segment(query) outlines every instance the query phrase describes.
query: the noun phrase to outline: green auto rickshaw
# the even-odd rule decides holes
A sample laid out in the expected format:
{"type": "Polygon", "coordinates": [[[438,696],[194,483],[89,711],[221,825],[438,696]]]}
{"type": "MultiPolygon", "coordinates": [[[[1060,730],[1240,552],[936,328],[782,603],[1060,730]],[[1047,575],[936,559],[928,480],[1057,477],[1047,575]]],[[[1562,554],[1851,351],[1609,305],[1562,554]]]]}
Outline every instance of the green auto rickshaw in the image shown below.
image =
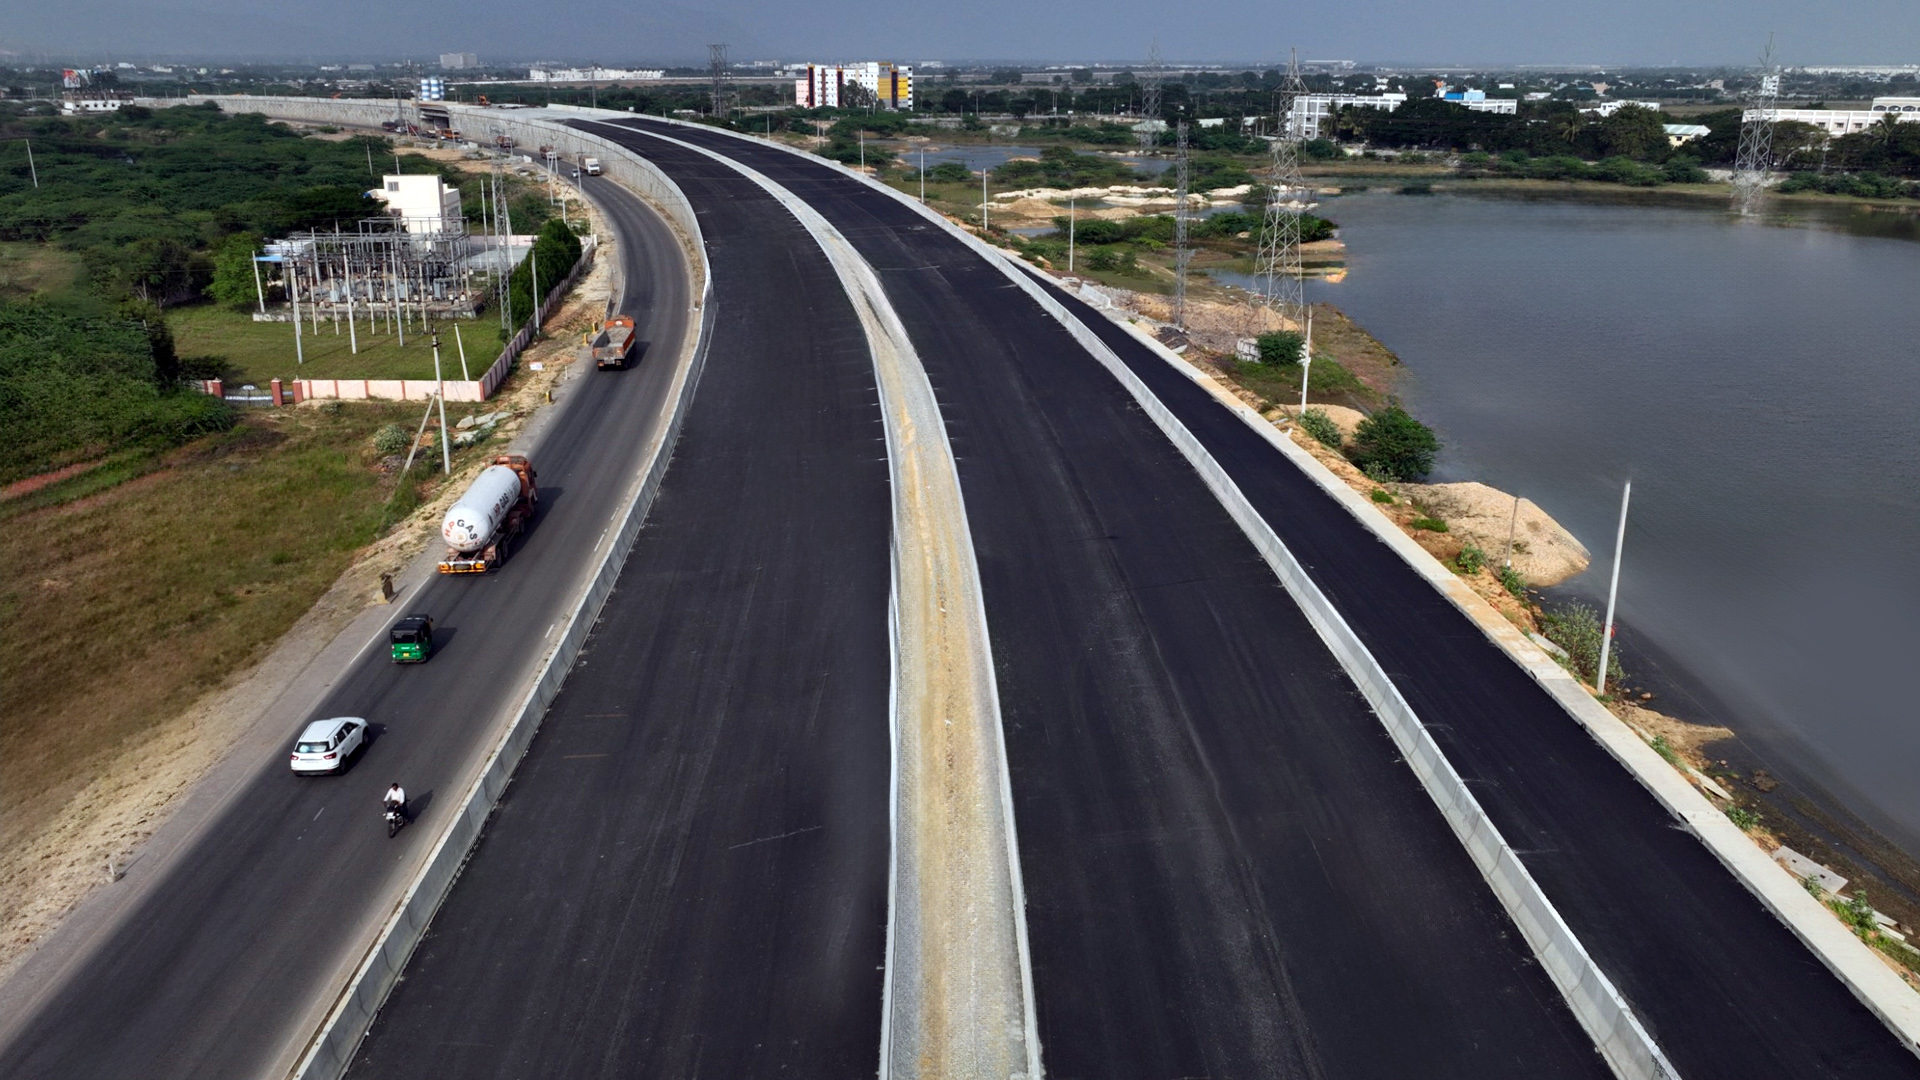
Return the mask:
{"type": "Polygon", "coordinates": [[[433,644],[433,619],[427,614],[411,614],[395,623],[390,632],[391,656],[394,663],[417,663],[426,661],[432,652],[433,644]]]}

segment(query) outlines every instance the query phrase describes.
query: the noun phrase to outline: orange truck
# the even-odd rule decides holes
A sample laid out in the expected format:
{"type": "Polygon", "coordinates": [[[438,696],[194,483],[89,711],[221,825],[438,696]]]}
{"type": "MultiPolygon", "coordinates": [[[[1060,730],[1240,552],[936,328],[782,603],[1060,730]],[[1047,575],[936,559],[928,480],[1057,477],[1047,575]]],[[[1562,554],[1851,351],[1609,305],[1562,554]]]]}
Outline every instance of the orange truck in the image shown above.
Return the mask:
{"type": "Polygon", "coordinates": [[[532,517],[537,505],[536,473],[529,460],[521,455],[499,455],[482,471],[443,519],[442,535],[447,545],[446,557],[437,565],[442,574],[485,573],[500,566],[532,517]]]}
{"type": "Polygon", "coordinates": [[[617,315],[606,320],[600,330],[588,334],[580,350],[580,360],[592,359],[598,369],[617,368],[623,369],[629,366],[636,342],[636,329],[634,319],[625,315],[617,315]]]}

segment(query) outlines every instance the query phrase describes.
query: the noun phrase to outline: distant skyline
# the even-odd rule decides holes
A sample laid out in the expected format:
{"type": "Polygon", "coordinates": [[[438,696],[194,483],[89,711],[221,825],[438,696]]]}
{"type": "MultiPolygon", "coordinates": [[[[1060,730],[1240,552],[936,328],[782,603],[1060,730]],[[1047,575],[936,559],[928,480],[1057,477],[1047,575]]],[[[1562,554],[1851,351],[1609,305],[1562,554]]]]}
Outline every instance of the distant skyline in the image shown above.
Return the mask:
{"type": "Polygon", "coordinates": [[[1050,4],[997,0],[937,4],[921,0],[812,0],[807,4],[772,5],[756,0],[713,0],[698,7],[613,0],[564,0],[536,5],[495,0],[469,0],[456,9],[396,7],[381,0],[340,0],[324,5],[287,0],[66,0],[59,4],[6,0],[0,49],[80,60],[160,56],[283,61],[400,58],[469,50],[486,61],[583,60],[607,63],[704,64],[706,43],[726,41],[735,60],[872,58],[1075,62],[1143,60],[1156,40],[1167,61],[1275,65],[1296,45],[1303,58],[1430,66],[1603,65],[1624,67],[1751,65],[1772,31],[1782,64],[1920,64],[1920,6],[1913,0],[1856,0],[1838,8],[1770,0],[1617,0],[1605,6],[1541,4],[1536,0],[1389,1],[1343,6],[1279,6],[1265,0],[1204,0],[1180,5],[1134,0],[1058,0],[1050,4]]]}

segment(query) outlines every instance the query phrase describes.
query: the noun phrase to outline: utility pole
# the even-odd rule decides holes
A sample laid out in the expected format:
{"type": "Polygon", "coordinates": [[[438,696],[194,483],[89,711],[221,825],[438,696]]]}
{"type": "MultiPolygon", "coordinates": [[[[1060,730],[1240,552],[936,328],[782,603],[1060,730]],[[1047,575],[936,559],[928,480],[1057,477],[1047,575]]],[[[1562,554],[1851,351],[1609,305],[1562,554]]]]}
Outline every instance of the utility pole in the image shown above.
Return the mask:
{"type": "Polygon", "coordinates": [[[983,161],[981,176],[982,180],[982,214],[983,234],[987,233],[989,228],[988,215],[988,177],[989,169],[983,161]]]}
{"type": "Polygon", "coordinates": [[[1624,487],[1617,533],[1615,555],[1612,569],[1599,665],[1596,675],[1596,692],[1604,697],[1614,626],[1617,594],[1624,543],[1624,536],[1631,491],[1631,480],[1624,487]]]}
{"type": "Polygon", "coordinates": [[[1743,216],[1752,215],[1771,166],[1771,142],[1776,118],[1781,76],[1775,63],[1773,38],[1771,34],[1761,57],[1761,70],[1757,87],[1749,94],[1743,115],[1732,186],[1733,208],[1743,216]]]}
{"type": "Polygon", "coordinates": [[[1077,219],[1076,204],[1076,198],[1070,195],[1069,218],[1069,263],[1068,270],[1069,274],[1074,274],[1075,258],[1075,235],[1077,219]]]}
{"type": "Polygon", "coordinates": [[[282,261],[287,273],[287,284],[295,332],[296,358],[297,365],[304,365],[304,357],[298,291],[297,265],[290,261],[282,261]]]}
{"type": "Polygon", "coordinates": [[[1273,143],[1268,195],[1256,266],[1256,277],[1261,280],[1264,301],[1295,328],[1303,325],[1304,292],[1300,253],[1301,215],[1308,207],[1298,162],[1300,144],[1304,136],[1292,121],[1294,101],[1305,93],[1295,49],[1289,66],[1288,75],[1277,97],[1278,136],[1273,143]]]}
{"type": "Polygon", "coordinates": [[[920,150],[920,166],[919,171],[920,193],[920,200],[925,206],[926,200],[926,179],[925,150],[923,146],[920,150]]]}
{"type": "Polygon", "coordinates": [[[450,474],[450,447],[444,405],[444,382],[442,378],[440,357],[439,338],[437,333],[432,335],[431,341],[434,359],[436,382],[436,399],[439,413],[441,444],[443,455],[443,474],[450,474]]]}
{"type": "Polygon", "coordinates": [[[1184,118],[1176,124],[1176,173],[1177,177],[1174,244],[1175,248],[1174,269],[1175,279],[1171,321],[1178,330],[1185,331],[1186,298],[1188,269],[1192,255],[1188,240],[1189,230],[1189,126],[1184,118]]]}
{"type": "Polygon", "coordinates": [[[28,158],[33,185],[36,190],[39,188],[37,177],[37,171],[31,150],[31,145],[30,140],[22,140],[25,142],[27,158],[28,158]]]}
{"type": "Polygon", "coordinates": [[[1516,494],[1513,499],[1510,517],[1510,525],[1505,554],[1503,561],[1503,568],[1511,570],[1515,538],[1517,530],[1517,513],[1521,498],[1516,494]]]}

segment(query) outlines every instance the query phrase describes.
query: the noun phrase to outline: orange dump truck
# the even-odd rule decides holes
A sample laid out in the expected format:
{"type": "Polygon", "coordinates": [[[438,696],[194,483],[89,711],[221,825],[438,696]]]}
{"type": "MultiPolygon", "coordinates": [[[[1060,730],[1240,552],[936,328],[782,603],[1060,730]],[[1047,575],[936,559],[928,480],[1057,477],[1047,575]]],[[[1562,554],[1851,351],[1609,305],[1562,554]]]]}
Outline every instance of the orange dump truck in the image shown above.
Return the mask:
{"type": "Polygon", "coordinates": [[[601,329],[589,334],[581,349],[580,360],[593,359],[598,369],[625,368],[629,365],[635,345],[635,321],[624,314],[607,319],[601,329]]]}
{"type": "Polygon", "coordinates": [[[449,548],[438,568],[441,573],[485,573],[504,563],[513,544],[533,516],[537,503],[536,473],[528,459],[520,455],[499,455],[473,482],[443,519],[442,535],[449,548]]]}

